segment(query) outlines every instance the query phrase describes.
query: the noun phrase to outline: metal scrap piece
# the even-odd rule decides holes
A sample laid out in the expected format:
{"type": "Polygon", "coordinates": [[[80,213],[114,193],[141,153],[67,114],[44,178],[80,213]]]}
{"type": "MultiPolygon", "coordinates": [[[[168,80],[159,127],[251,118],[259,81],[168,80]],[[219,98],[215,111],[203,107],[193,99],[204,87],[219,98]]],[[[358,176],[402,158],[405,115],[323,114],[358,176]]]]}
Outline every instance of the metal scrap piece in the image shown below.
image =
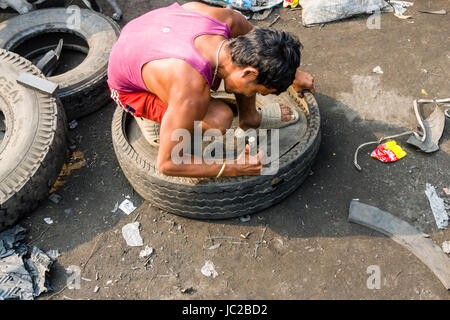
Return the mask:
{"type": "Polygon", "coordinates": [[[427,196],[437,225],[439,229],[447,229],[448,225],[449,218],[447,213],[445,207],[444,201],[438,196],[435,189],[431,184],[427,183],[425,193],[427,196]]]}
{"type": "Polygon", "coordinates": [[[59,85],[55,83],[39,77],[29,73],[23,73],[18,77],[17,81],[18,83],[31,88],[50,95],[55,95],[58,89],[59,85]]]}
{"type": "Polygon", "coordinates": [[[435,100],[430,100],[421,99],[417,100],[414,100],[414,109],[418,122],[422,129],[423,134],[421,137],[417,132],[407,140],[408,143],[413,145],[417,147],[426,153],[430,153],[439,150],[439,141],[443,133],[445,125],[445,116],[443,111],[437,106],[427,119],[423,120],[419,112],[418,107],[418,103],[428,103],[433,102],[438,103],[447,101],[449,99],[435,100]]]}
{"type": "Polygon", "coordinates": [[[426,10],[418,10],[419,12],[424,13],[433,14],[442,15],[446,15],[447,13],[447,11],[445,10],[430,11],[426,10]]]}
{"type": "Polygon", "coordinates": [[[430,268],[432,272],[436,275],[447,290],[450,290],[450,260],[443,252],[440,247],[435,244],[431,239],[426,238],[424,234],[406,222],[388,213],[377,208],[360,202],[353,199],[350,205],[349,221],[355,223],[362,225],[380,232],[388,236],[393,240],[408,249],[422,261],[426,265],[430,268]]]}

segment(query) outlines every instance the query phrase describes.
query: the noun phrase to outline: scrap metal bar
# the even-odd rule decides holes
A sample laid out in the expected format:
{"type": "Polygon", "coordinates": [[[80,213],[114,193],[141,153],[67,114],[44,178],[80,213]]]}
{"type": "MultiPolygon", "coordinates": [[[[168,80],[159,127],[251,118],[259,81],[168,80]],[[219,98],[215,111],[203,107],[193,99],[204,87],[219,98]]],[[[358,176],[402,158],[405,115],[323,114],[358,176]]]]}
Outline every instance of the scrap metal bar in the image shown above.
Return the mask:
{"type": "Polygon", "coordinates": [[[393,240],[408,249],[426,265],[427,265],[438,278],[448,291],[450,289],[450,260],[442,250],[431,239],[427,238],[425,234],[416,229],[406,222],[388,213],[377,208],[360,202],[353,199],[350,205],[349,221],[355,223],[362,225],[380,232],[388,236],[393,240]]]}

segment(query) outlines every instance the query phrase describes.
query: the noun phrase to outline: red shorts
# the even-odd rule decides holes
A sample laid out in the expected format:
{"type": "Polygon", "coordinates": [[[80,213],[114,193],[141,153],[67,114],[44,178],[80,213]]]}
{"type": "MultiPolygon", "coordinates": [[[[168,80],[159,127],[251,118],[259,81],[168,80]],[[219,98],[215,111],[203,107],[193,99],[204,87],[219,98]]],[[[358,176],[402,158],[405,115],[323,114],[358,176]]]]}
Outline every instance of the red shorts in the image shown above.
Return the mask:
{"type": "Polygon", "coordinates": [[[125,93],[120,92],[114,89],[110,88],[111,94],[112,99],[120,106],[137,117],[140,117],[152,120],[156,122],[161,123],[164,115],[168,107],[164,102],[155,95],[149,92],[125,93]]]}

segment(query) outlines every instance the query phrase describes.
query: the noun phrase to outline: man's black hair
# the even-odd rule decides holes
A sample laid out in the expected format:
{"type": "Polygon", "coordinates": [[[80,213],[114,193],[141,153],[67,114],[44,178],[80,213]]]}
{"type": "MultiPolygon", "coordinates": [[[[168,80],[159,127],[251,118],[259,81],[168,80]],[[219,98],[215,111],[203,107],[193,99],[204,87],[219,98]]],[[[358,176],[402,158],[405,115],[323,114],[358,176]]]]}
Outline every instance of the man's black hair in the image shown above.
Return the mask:
{"type": "Polygon", "coordinates": [[[245,35],[240,36],[231,40],[228,47],[230,51],[232,62],[240,66],[251,66],[258,70],[257,83],[265,86],[270,89],[276,89],[278,94],[286,90],[292,83],[295,77],[296,70],[300,64],[302,45],[296,36],[288,32],[271,28],[257,27],[245,35]]]}

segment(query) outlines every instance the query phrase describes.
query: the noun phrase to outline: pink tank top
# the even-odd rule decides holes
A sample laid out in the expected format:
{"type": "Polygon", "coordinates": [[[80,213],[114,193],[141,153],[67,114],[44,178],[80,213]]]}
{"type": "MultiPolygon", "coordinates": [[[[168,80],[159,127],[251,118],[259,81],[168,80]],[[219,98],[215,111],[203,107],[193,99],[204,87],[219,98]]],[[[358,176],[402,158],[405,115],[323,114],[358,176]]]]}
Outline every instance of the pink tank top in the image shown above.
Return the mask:
{"type": "Polygon", "coordinates": [[[212,86],[212,70],[209,61],[194,47],[194,40],[197,36],[205,34],[213,34],[222,35],[228,39],[232,36],[228,25],[206,15],[183,8],[177,2],[170,6],[151,11],[146,14],[131,21],[124,27],[117,42],[111,51],[108,68],[108,83],[111,88],[127,93],[148,91],[142,78],[141,71],[143,66],[148,62],[159,59],[170,58],[182,59],[190,64],[203,76],[210,87],[212,86]]]}

